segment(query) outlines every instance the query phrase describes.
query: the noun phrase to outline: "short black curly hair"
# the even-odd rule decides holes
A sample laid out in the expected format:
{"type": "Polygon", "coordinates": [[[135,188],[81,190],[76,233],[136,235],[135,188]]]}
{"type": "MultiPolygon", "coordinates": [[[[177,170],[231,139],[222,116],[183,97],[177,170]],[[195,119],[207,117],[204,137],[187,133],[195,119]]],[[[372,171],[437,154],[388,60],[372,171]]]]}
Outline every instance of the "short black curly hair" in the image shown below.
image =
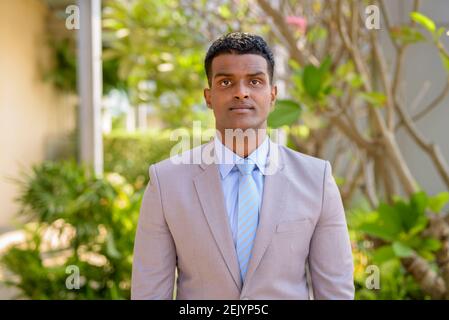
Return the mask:
{"type": "Polygon", "coordinates": [[[211,85],[211,72],[212,60],[217,56],[224,54],[256,54],[264,57],[267,62],[270,84],[273,84],[273,77],[275,61],[271,50],[263,38],[257,35],[240,32],[233,32],[222,36],[213,42],[206,55],[204,63],[209,86],[211,85]]]}

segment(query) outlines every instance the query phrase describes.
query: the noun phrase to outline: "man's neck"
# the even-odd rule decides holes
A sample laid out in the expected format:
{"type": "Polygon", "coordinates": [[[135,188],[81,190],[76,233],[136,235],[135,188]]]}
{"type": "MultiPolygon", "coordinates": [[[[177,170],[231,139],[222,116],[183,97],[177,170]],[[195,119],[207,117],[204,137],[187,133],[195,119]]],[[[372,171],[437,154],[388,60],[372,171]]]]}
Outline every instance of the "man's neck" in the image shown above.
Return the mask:
{"type": "Polygon", "coordinates": [[[220,135],[218,136],[220,140],[227,148],[231,150],[240,157],[245,158],[249,155],[261,145],[264,141],[266,137],[266,129],[252,129],[254,134],[250,134],[246,131],[241,134],[230,134],[226,135],[226,133],[220,130],[220,135]]]}

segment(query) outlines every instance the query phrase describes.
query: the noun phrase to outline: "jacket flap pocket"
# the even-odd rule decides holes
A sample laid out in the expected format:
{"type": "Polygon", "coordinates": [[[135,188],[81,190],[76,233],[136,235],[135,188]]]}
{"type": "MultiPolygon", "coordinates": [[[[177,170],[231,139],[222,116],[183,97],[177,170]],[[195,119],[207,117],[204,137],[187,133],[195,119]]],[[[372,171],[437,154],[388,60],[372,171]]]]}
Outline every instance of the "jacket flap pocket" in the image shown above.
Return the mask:
{"type": "Polygon", "coordinates": [[[296,220],[286,221],[278,223],[276,230],[276,232],[280,233],[285,232],[292,232],[296,231],[303,230],[304,226],[310,223],[308,219],[299,219],[301,220],[296,220]]]}

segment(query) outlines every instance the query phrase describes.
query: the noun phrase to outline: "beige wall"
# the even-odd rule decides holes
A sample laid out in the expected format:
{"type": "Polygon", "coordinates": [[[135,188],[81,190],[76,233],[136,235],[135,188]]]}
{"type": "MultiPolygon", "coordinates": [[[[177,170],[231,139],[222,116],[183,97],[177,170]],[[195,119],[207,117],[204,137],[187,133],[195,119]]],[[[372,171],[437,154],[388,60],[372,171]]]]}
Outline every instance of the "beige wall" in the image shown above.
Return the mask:
{"type": "Polygon", "coordinates": [[[17,193],[16,186],[8,180],[9,177],[18,178],[22,168],[29,169],[32,164],[38,163],[48,157],[50,144],[56,139],[74,128],[75,122],[75,113],[73,100],[58,93],[51,84],[42,80],[42,73],[49,61],[49,51],[46,45],[47,41],[46,21],[48,21],[48,8],[42,0],[0,0],[0,233],[13,227],[13,217],[18,208],[13,200],[17,193]]]}
{"type": "MultiPolygon", "coordinates": [[[[433,45],[426,43],[419,43],[409,47],[405,53],[403,67],[404,72],[403,93],[408,105],[408,113],[417,114],[436,97],[439,95],[444,86],[447,76],[437,52],[433,45]],[[415,110],[411,109],[412,104],[423,91],[425,94],[415,110]],[[428,84],[428,90],[422,90],[428,84]]],[[[448,190],[443,181],[427,154],[423,152],[403,129],[399,131],[398,139],[401,149],[413,175],[417,180],[419,185],[431,195],[448,190]]],[[[449,161],[448,125],[449,121],[449,96],[445,97],[433,111],[416,123],[418,129],[427,140],[439,145],[442,155],[449,161]]],[[[447,31],[449,27],[449,0],[433,0],[431,1],[421,1],[420,12],[433,19],[438,27],[444,27],[447,31]]],[[[408,12],[412,11],[414,0],[398,0],[388,2],[387,6],[392,24],[400,24],[409,20],[408,12]]],[[[386,50],[387,57],[393,57],[394,50],[384,30],[382,43],[386,50]]],[[[441,39],[445,47],[449,48],[449,37],[443,35],[441,39]]],[[[423,32],[427,37],[429,33],[423,32]]]]}

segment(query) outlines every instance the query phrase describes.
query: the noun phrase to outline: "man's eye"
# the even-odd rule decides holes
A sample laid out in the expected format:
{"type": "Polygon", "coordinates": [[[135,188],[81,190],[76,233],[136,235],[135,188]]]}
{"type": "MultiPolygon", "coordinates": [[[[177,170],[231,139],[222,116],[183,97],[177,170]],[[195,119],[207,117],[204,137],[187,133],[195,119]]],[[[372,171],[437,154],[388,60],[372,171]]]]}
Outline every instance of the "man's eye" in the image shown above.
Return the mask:
{"type": "Polygon", "coordinates": [[[228,80],[222,80],[220,83],[220,85],[225,86],[229,86],[231,82],[228,80]]]}
{"type": "Polygon", "coordinates": [[[251,84],[256,85],[261,84],[261,81],[256,79],[252,79],[254,80],[251,80],[251,84]]]}

